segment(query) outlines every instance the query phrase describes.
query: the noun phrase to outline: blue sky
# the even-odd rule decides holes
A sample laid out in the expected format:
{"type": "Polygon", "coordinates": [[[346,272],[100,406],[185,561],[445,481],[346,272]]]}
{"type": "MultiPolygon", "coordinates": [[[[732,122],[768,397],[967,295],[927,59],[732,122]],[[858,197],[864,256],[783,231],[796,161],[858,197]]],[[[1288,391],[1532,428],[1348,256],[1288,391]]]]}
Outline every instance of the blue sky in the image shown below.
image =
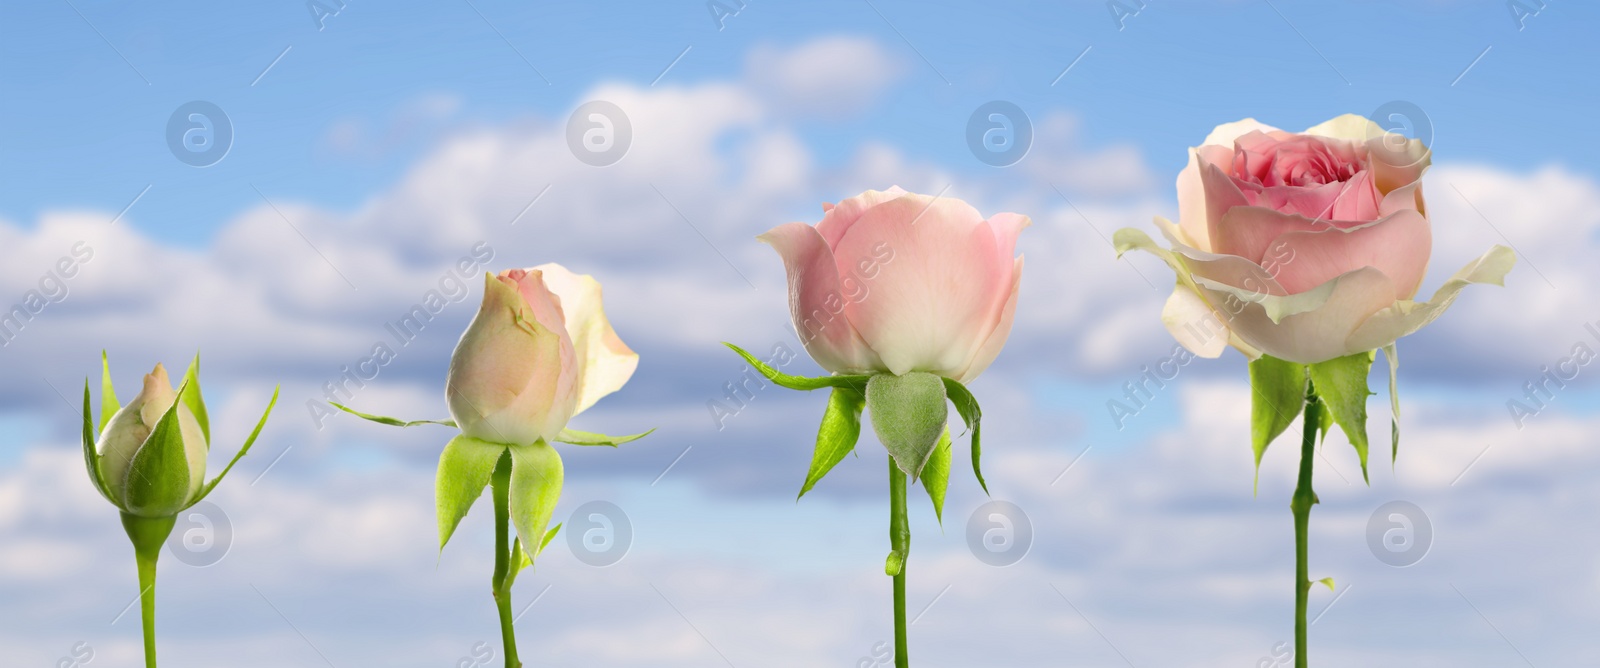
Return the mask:
{"type": "Polygon", "coordinates": [[[5,214],[26,219],[46,208],[89,204],[118,209],[147,183],[156,183],[142,209],[155,235],[194,244],[211,238],[217,220],[257,203],[251,182],[268,192],[349,208],[394,179],[442,127],[416,127],[380,159],[353,163],[331,158],[319,146],[331,124],[350,117],[391,124],[421,93],[459,97],[460,107],[444,127],[564,114],[594,81],[682,84],[737,76],[752,48],[833,32],[871,35],[904,61],[905,77],[886,92],[882,106],[841,121],[804,124],[800,130],[820,156],[841,160],[864,138],[888,140],[919,158],[974,172],[960,132],[968,109],[988,99],[1008,99],[1030,110],[1069,108],[1083,121],[1089,142],[1108,139],[1136,144],[1163,168],[1181,163],[1183,153],[1171,150],[1210,128],[1213,118],[1269,117],[1288,127],[1310,126],[1334,108],[1364,113],[1397,98],[1426,109],[1442,145],[1460,160],[1489,160],[1522,168],[1553,161],[1591,169],[1593,86],[1582,85],[1587,7],[1560,2],[1519,22],[1504,3],[1349,4],[1224,2],[1155,7],[1117,20],[1102,2],[1083,2],[1049,10],[1026,3],[830,3],[795,6],[755,1],[718,23],[702,3],[581,3],[534,7],[487,1],[475,4],[398,3],[379,10],[356,3],[318,21],[305,7],[141,7],[101,2],[61,3],[34,3],[9,9],[1,74],[13,92],[0,107],[0,118],[10,127],[38,129],[7,136],[5,214]],[[194,170],[167,158],[159,128],[175,106],[191,99],[213,100],[238,126],[237,153],[212,169],[194,170]],[[1511,142],[1502,135],[1507,124],[1523,128],[1511,142]],[[661,72],[688,46],[690,50],[664,77],[661,72]],[[1066,76],[1055,78],[1081,54],[1085,57],[1066,76]]]}
{"type": "MultiPolygon", "coordinates": [[[[742,370],[719,342],[798,348],[787,320],[781,262],[753,236],[778,223],[819,218],[819,203],[894,184],[1034,217],[1018,246],[1028,259],[1015,331],[1002,357],[973,387],[985,407],[986,472],[993,494],[1026,510],[1038,538],[1025,559],[1005,569],[982,564],[964,542],[967,519],[988,500],[958,466],[942,530],[920,498],[913,506],[912,606],[926,612],[911,633],[919,666],[1250,666],[1290,636],[1292,447],[1270,449],[1253,498],[1244,364],[1236,354],[1195,362],[1120,429],[1105,404],[1174,346],[1157,319],[1171,275],[1149,258],[1114,259],[1106,236],[1177,212],[1171,184],[1187,153],[1215,125],[1249,116],[1289,129],[1405,102],[1436,153],[1426,186],[1436,252],[1424,292],[1494,243],[1514,245],[1522,261],[1504,288],[1474,287],[1438,322],[1400,344],[1404,442],[1395,467],[1375,455],[1370,486],[1361,485],[1353,453],[1336,435],[1319,459],[1312,573],[1336,577],[1343,593],[1314,596],[1313,650],[1328,664],[1570,665],[1592,656],[1600,571],[1592,515],[1600,469],[1590,436],[1600,424],[1589,367],[1521,426],[1506,411],[1523,386],[1579,346],[1600,347],[1582,325],[1600,318],[1587,287],[1600,280],[1600,161],[1595,158],[1595,8],[1554,0],[1519,23],[1505,2],[1151,2],[1119,22],[1105,3],[779,2],[753,0],[718,24],[704,3],[349,3],[319,24],[302,3],[238,7],[147,6],[80,0],[8,6],[0,18],[0,305],[20,300],[80,240],[95,250],[69,288],[0,350],[0,648],[40,666],[87,642],[105,665],[133,665],[139,649],[136,620],[117,615],[136,592],[131,556],[112,509],[84,481],[69,398],[105,348],[124,396],[157,360],[177,369],[199,348],[220,458],[237,447],[276,384],[284,395],[260,442],[213,499],[235,529],[223,559],[207,568],[163,560],[162,649],[173,665],[449,666],[495,631],[487,596],[489,521],[476,511],[436,562],[430,476],[446,432],[313,418],[323,383],[358,361],[478,243],[494,249],[486,270],[558,261],[605,283],[612,322],[643,359],[630,385],[578,419],[579,429],[659,432],[617,451],[564,450],[569,478],[558,519],[597,499],[622,507],[637,531],[630,552],[612,567],[586,565],[559,540],[515,594],[536,604],[517,628],[537,666],[851,666],[889,634],[881,450],[871,437],[803,501],[795,504],[822,398],[768,387],[719,427],[707,407],[742,370]],[[589,100],[612,101],[631,118],[635,140],[620,163],[596,168],[576,160],[564,140],[568,114],[589,100]],[[1382,564],[1365,542],[1371,513],[1392,499],[1423,507],[1437,531],[1429,556],[1409,569],[1382,564]],[[992,99],[1013,102],[1027,114],[1035,139],[1021,162],[997,169],[968,148],[967,117],[992,99]],[[224,158],[198,169],[168,148],[168,116],[195,99],[221,107],[235,133],[224,158]]],[[[448,307],[350,400],[376,413],[439,418],[445,363],[480,294],[448,307]]],[[[1373,440],[1387,441],[1388,399],[1374,376],[1373,440]]]]}

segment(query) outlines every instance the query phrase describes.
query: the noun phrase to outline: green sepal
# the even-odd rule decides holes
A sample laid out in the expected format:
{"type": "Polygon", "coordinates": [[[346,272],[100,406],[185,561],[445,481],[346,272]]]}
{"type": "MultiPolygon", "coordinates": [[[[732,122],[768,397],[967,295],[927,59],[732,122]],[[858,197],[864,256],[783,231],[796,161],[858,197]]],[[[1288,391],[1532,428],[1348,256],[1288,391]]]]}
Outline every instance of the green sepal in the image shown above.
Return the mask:
{"type": "Polygon", "coordinates": [[[1382,349],[1388,362],[1389,380],[1389,392],[1391,399],[1391,462],[1392,468],[1397,459],[1399,432],[1398,422],[1400,415],[1400,406],[1397,388],[1398,357],[1396,345],[1392,343],[1382,349]]]}
{"type": "Polygon", "coordinates": [[[1366,431],[1367,412],[1366,407],[1367,397],[1373,393],[1369,390],[1367,380],[1375,355],[1369,351],[1310,365],[1310,376],[1316,393],[1357,452],[1365,481],[1370,482],[1367,471],[1368,451],[1368,439],[1366,431]]]}
{"type": "Polygon", "coordinates": [[[143,517],[162,517],[174,515],[187,505],[190,473],[177,412],[180,402],[175,401],[160,418],[151,433],[135,452],[128,466],[121,507],[131,514],[143,517]]]}
{"type": "Polygon", "coordinates": [[[441,553],[456,528],[489,483],[496,466],[507,454],[508,445],[480,440],[459,434],[449,441],[441,454],[436,471],[435,490],[437,525],[441,553]]]}
{"type": "Polygon", "coordinates": [[[274,392],[263,414],[239,450],[221,472],[214,478],[203,486],[194,498],[189,501],[185,508],[192,506],[207,497],[231,470],[238,461],[247,454],[264,426],[278,398],[281,387],[275,387],[274,392]]]}
{"type": "Polygon", "coordinates": [[[921,482],[934,506],[937,520],[942,528],[942,511],[948,486],[952,461],[952,451],[953,447],[950,433],[947,427],[923,470],[921,482]]]}
{"type": "Polygon", "coordinates": [[[827,387],[847,387],[864,392],[869,375],[834,375],[818,377],[807,377],[785,374],[773,368],[739,347],[731,343],[723,343],[737,353],[748,363],[765,377],[780,386],[791,389],[807,391],[827,387]]]}
{"type": "Polygon", "coordinates": [[[391,426],[408,427],[426,424],[433,424],[457,428],[459,426],[452,420],[422,420],[406,421],[391,417],[374,415],[357,411],[336,402],[328,402],[333,406],[343,411],[367,420],[391,426]]]}
{"type": "Polygon", "coordinates": [[[944,384],[939,376],[923,372],[909,372],[901,376],[885,373],[871,376],[867,387],[866,400],[874,429],[880,441],[887,449],[898,467],[915,481],[932,455],[945,431],[948,414],[948,402],[944,384]]]}
{"type": "Polygon", "coordinates": [[[517,575],[525,568],[532,566],[533,560],[521,547],[520,539],[513,539],[504,588],[509,590],[517,575]]]}
{"type": "Polygon", "coordinates": [[[120,505],[118,501],[113,498],[100,472],[100,457],[96,449],[94,429],[90,404],[90,385],[86,377],[84,396],[83,411],[82,445],[87,470],[93,484],[99,493],[114,504],[120,505]]]}
{"type": "Polygon", "coordinates": [[[1272,441],[1282,433],[1302,411],[1306,396],[1307,371],[1304,365],[1263,355],[1249,364],[1249,372],[1252,394],[1251,428],[1256,476],[1255,488],[1259,486],[1259,467],[1265,451],[1272,441]]]}
{"type": "Polygon", "coordinates": [[[509,510],[511,520],[523,544],[537,544],[543,542],[563,485],[563,464],[556,449],[541,440],[532,444],[509,447],[512,464],[509,492],[509,510]]]}
{"type": "Polygon", "coordinates": [[[587,432],[564,428],[554,439],[560,442],[583,446],[606,446],[615,447],[621,444],[637,440],[652,433],[655,428],[642,433],[623,436],[611,436],[603,434],[587,432]]]}
{"type": "Polygon", "coordinates": [[[945,377],[943,381],[948,398],[956,407],[957,411],[971,432],[971,454],[973,471],[985,494],[989,494],[980,466],[981,450],[980,440],[981,430],[981,409],[974,396],[961,382],[945,377]]]}
{"type": "Polygon", "coordinates": [[[1334,425],[1334,420],[1330,411],[1324,410],[1319,411],[1319,444],[1325,443],[1327,435],[1331,430],[1334,425]]]}
{"type": "MultiPolygon", "coordinates": [[[[110,420],[120,408],[114,389],[110,373],[107,352],[102,350],[102,394],[99,430],[95,433],[102,433],[109,424],[110,420]]],[[[88,414],[86,409],[86,420],[88,414]]]]}
{"type": "Polygon", "coordinates": [[[205,438],[207,452],[211,443],[208,414],[203,399],[198,379],[199,369],[199,356],[197,352],[183,379],[183,389],[179,396],[180,400],[188,407],[195,418],[205,438]]]}
{"type": "Polygon", "coordinates": [[[818,431],[812,460],[797,500],[802,497],[851,451],[855,448],[861,431],[860,418],[866,400],[862,393],[847,387],[836,387],[831,392],[828,404],[818,431]]]}
{"type": "Polygon", "coordinates": [[[520,539],[514,539],[513,544],[506,587],[508,590],[516,577],[523,570],[534,566],[534,558],[540,555],[561,529],[562,524],[557,524],[546,532],[539,546],[532,557],[522,549],[520,539]]]}
{"type": "Polygon", "coordinates": [[[562,523],[558,523],[546,532],[538,548],[535,552],[535,556],[541,554],[549,544],[556,536],[562,527],[562,523]]]}

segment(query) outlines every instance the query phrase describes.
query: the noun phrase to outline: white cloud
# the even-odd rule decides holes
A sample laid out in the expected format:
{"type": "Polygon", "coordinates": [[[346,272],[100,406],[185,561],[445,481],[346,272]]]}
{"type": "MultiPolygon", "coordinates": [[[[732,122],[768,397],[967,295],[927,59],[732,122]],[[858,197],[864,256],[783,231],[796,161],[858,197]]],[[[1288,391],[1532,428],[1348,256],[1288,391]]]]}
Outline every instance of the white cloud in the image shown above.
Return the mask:
{"type": "MultiPolygon", "coordinates": [[[[1583,324],[1600,320],[1600,310],[1587,297],[1585,288],[1600,279],[1600,268],[1592,260],[1600,245],[1600,188],[1593,179],[1556,166],[1525,173],[1511,173],[1489,166],[1443,165],[1431,170],[1425,181],[1430,217],[1434,224],[1435,253],[1423,294],[1494,244],[1508,244],[1518,251],[1518,264],[1506,281],[1505,290],[1486,285],[1465,292],[1449,312],[1417,338],[1427,341],[1411,347],[1422,352],[1430,364],[1441,368],[1452,355],[1477,362],[1459,373],[1470,374],[1473,366],[1501,372],[1516,380],[1504,386],[1509,394],[1519,382],[1539,376],[1540,368],[1569,353],[1577,340],[1600,346],[1583,328],[1583,324]]],[[[1407,359],[1407,346],[1402,342],[1402,360],[1407,359]]]]}
{"type": "MultiPolygon", "coordinates": [[[[1028,435],[1032,412],[1001,400],[989,402],[988,475],[995,498],[1016,502],[1029,514],[1037,539],[1027,559],[1007,569],[982,565],[967,552],[966,521],[985,499],[962,466],[955,471],[942,532],[915,489],[910,592],[913,652],[934,665],[1047,665],[1065,655],[1089,665],[1118,665],[1121,653],[1138,665],[1234,665],[1254,661],[1288,636],[1292,529],[1286,499],[1293,483],[1296,448],[1281,442],[1267,452],[1259,495],[1251,497],[1247,387],[1186,376],[1175,388],[1180,419],[1146,443],[1100,443],[1056,482],[1077,452],[1028,435]]],[[[1317,463],[1320,504],[1313,514],[1313,570],[1349,589],[1312,630],[1317,654],[1358,666],[1412,650],[1453,666],[1502,666],[1509,651],[1492,633],[1455,634],[1483,621],[1450,587],[1454,586],[1540,664],[1583,651],[1547,617],[1556,613],[1578,627],[1595,623],[1594,540],[1548,528],[1585,522],[1600,461],[1580,437],[1600,426],[1594,418],[1560,429],[1505,436],[1487,414],[1477,421],[1411,419],[1397,472],[1376,460],[1370,489],[1355,478],[1354,455],[1335,431],[1317,463]],[[1437,541],[1425,560],[1408,570],[1382,565],[1367,549],[1365,532],[1372,509],[1394,497],[1413,501],[1429,513],[1437,541]],[[1434,470],[1458,473],[1485,440],[1501,444],[1455,486],[1434,470]],[[1527,552],[1538,552],[1551,568],[1516,568],[1527,552]],[[1374,625],[1404,629],[1404,643],[1370,632],[1374,625]]],[[[544,592],[518,628],[528,658],[555,664],[702,666],[728,657],[735,665],[808,666],[854,662],[888,637],[889,580],[879,570],[885,545],[878,499],[840,504],[824,497],[741,500],[646,485],[646,479],[573,481],[556,516],[565,517],[583,499],[612,498],[633,515],[636,541],[626,560],[604,570],[579,564],[560,539],[516,590],[521,605],[544,592]]],[[[216,566],[197,570],[168,559],[162,570],[163,650],[175,661],[205,656],[221,647],[249,647],[233,665],[249,668],[318,660],[314,651],[278,617],[279,611],[337,665],[361,660],[404,667],[453,661],[481,640],[494,645],[492,608],[483,586],[488,572],[486,507],[476,508],[437,562],[428,473],[379,467],[298,478],[274,472],[255,485],[236,477],[217,492],[236,529],[233,550],[216,566]],[[207,621],[220,608],[233,623],[207,621]]],[[[1,586],[20,607],[0,608],[4,641],[19,660],[52,660],[78,639],[109,650],[125,647],[138,631],[131,621],[105,626],[132,594],[132,567],[113,511],[81,483],[81,461],[68,443],[39,443],[23,466],[0,472],[0,494],[26,488],[17,521],[6,525],[1,586]]],[[[880,470],[886,461],[871,441],[840,468],[880,470]]],[[[1319,613],[1334,597],[1318,590],[1312,608],[1319,613]]],[[[1432,401],[1413,401],[1417,414],[1430,415],[1432,401]]]]}
{"type": "Polygon", "coordinates": [[[1076,192],[1093,193],[1097,198],[1147,193],[1157,181],[1139,150],[1131,145],[1119,144],[1091,150],[1083,146],[1081,121],[1073,115],[1059,111],[1051,111],[1035,121],[1033,147],[1018,167],[1031,177],[1045,184],[1060,184],[1076,192]]]}
{"type": "Polygon", "coordinates": [[[745,76],[751,88],[763,92],[780,113],[836,119],[854,116],[878,100],[890,85],[904,73],[905,65],[873,39],[854,36],[837,36],[813,40],[789,49],[781,49],[772,45],[755,47],[748,58],[745,76]]]}

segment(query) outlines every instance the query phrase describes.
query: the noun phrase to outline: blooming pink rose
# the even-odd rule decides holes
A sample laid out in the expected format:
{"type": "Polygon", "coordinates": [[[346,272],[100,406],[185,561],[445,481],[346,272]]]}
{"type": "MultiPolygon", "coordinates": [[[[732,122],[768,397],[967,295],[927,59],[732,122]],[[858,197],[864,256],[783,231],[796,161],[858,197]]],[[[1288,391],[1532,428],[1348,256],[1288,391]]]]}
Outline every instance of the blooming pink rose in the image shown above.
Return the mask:
{"type": "Polygon", "coordinates": [[[815,226],[797,222],[778,226],[758,237],[782,255],[788,275],[791,313],[801,341],[818,364],[834,373],[927,372],[966,382],[978,376],[996,358],[1010,331],[1022,268],[1022,257],[1013,255],[1018,234],[1031,222],[1026,216],[1004,212],[988,219],[962,200],[913,194],[894,186],[886,191],[869,191],[834,205],[824,204],[825,217],[815,226]]]}
{"type": "Polygon", "coordinates": [[[454,350],[447,378],[447,401],[451,413],[464,435],[484,441],[517,445],[552,440],[566,425],[569,419],[625,384],[637,366],[638,358],[617,336],[603,313],[600,284],[590,276],[574,274],[558,264],[548,264],[530,269],[514,269],[486,277],[485,295],[480,310],[454,350]]]}
{"type": "Polygon", "coordinates": [[[1220,126],[1191,154],[1189,164],[1178,177],[1179,225],[1156,219],[1174,248],[1162,250],[1140,231],[1122,229],[1117,236],[1119,252],[1138,247],[1160,255],[1178,273],[1178,285],[1162,316],[1176,339],[1197,355],[1215,358],[1230,343],[1253,359],[1263,353],[1292,362],[1314,363],[1382,347],[1436,319],[1468,282],[1500,283],[1515,260],[1509,249],[1498,246],[1457,274],[1427,302],[1413,302],[1426,270],[1431,250],[1431,231],[1419,179],[1430,163],[1430,151],[1418,141],[1390,134],[1366,118],[1347,114],[1295,135],[1249,119],[1220,126]]]}

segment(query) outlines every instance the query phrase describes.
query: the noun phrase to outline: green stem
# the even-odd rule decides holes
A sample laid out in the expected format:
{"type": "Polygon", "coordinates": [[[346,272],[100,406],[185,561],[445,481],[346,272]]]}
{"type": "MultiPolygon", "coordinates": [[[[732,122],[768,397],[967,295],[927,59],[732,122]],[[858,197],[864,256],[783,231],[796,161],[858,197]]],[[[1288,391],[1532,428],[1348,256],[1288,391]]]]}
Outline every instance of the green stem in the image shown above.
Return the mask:
{"type": "Polygon", "coordinates": [[[510,560],[513,556],[509,544],[509,488],[512,465],[509,450],[503,453],[492,474],[491,484],[495,517],[496,551],[493,579],[493,593],[499,616],[505,661],[505,668],[521,668],[522,664],[518,658],[515,641],[510,589],[512,573],[510,560]]]}
{"type": "Polygon", "coordinates": [[[910,536],[906,508],[907,485],[906,474],[897,467],[894,458],[889,457],[891,506],[890,535],[892,550],[890,558],[890,573],[893,577],[894,617],[895,622],[895,668],[909,668],[906,610],[906,563],[909,550],[910,536]]]}
{"type": "Polygon", "coordinates": [[[141,601],[141,615],[146,668],[157,668],[155,637],[155,589],[156,567],[160,551],[175,524],[176,517],[146,518],[122,512],[121,518],[126,532],[134,545],[141,601]]]}
{"type": "Polygon", "coordinates": [[[1307,668],[1307,607],[1311,583],[1308,572],[1308,538],[1311,507],[1319,502],[1312,488],[1312,478],[1316,439],[1320,428],[1322,406],[1312,386],[1308,381],[1304,414],[1304,428],[1297,486],[1292,498],[1291,507],[1295,520],[1296,546],[1296,576],[1295,661],[1296,668],[1307,668]]]}

